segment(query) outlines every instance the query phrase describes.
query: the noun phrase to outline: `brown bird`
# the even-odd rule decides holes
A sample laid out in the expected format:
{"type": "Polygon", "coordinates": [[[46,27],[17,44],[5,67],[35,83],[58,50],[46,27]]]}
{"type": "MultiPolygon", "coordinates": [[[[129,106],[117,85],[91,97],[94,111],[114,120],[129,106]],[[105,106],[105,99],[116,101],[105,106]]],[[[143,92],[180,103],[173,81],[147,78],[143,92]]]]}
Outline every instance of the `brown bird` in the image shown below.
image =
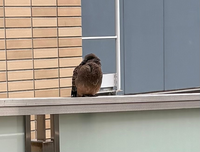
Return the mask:
{"type": "Polygon", "coordinates": [[[75,68],[73,72],[72,83],[72,87],[71,96],[74,97],[94,96],[99,91],[102,81],[102,76],[101,63],[99,58],[95,55],[91,53],[85,56],[83,61],[75,68]]]}

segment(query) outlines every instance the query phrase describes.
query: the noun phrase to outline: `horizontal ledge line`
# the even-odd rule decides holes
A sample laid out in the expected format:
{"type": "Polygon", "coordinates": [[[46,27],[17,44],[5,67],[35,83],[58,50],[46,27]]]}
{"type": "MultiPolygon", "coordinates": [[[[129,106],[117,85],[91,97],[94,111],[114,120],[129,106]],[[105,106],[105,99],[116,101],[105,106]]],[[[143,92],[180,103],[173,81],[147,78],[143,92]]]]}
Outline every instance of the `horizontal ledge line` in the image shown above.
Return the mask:
{"type": "Polygon", "coordinates": [[[0,38],[0,40],[25,40],[23,39],[28,40],[34,39],[32,40],[43,39],[58,39],[69,38],[67,39],[74,38],[81,38],[81,36],[58,36],[60,35],[56,36],[44,37],[37,37],[35,36],[31,37],[33,36],[25,37],[14,37],[10,38],[12,37],[0,38]]]}
{"type": "MultiPolygon", "coordinates": [[[[24,69],[14,69],[4,70],[0,70],[0,72],[4,72],[9,71],[7,72],[12,71],[22,71],[29,70],[33,70],[33,68],[26,68],[24,69]]],[[[34,68],[34,70],[39,70],[52,69],[56,69],[59,67],[55,66],[57,67],[53,67],[43,68],[44,67],[40,68],[34,68]]],[[[63,66],[58,68],[74,68],[77,66],[67,66],[65,67],[63,66]]]]}
{"type": "Polygon", "coordinates": [[[83,17],[79,15],[74,16],[76,15],[72,16],[61,15],[55,16],[40,16],[42,17],[38,16],[30,16],[26,15],[28,16],[7,16],[3,17],[5,16],[0,16],[0,18],[4,19],[5,17],[5,19],[14,18],[31,18],[29,19],[33,18],[31,19],[38,18],[53,18],[57,19],[59,17],[83,17]]]}
{"type": "Polygon", "coordinates": [[[58,15],[52,17],[50,16],[40,16],[42,17],[34,16],[7,16],[3,17],[5,16],[0,16],[1,20],[2,19],[6,18],[4,19],[11,18],[28,18],[32,19],[37,18],[42,18],[40,17],[45,18],[50,18],[48,17],[53,18],[58,18],[56,17],[63,18],[80,18],[83,16],[77,16],[79,15],[75,16],[56,16],[58,15]]]}
{"type": "Polygon", "coordinates": [[[6,26],[4,29],[4,27],[0,27],[1,30],[7,29],[5,30],[10,29],[33,29],[31,28],[36,29],[42,29],[46,28],[44,29],[48,28],[52,28],[56,29],[59,28],[57,29],[62,28],[69,28],[82,27],[81,25],[73,25],[75,26],[71,25],[72,26],[64,25],[66,26],[62,25],[57,25],[59,26],[48,26],[44,27],[46,26],[36,27],[29,26],[23,27],[18,26],[14,27],[10,27],[6,26]]]}
{"type": "Polygon", "coordinates": [[[117,36],[98,36],[94,37],[82,37],[83,40],[92,39],[117,39],[117,36]]]}
{"type": "MultiPolygon", "coordinates": [[[[54,8],[69,7],[81,7],[81,5],[33,5],[29,4],[31,5],[22,5],[24,6],[20,5],[5,5],[4,8],[13,7],[17,7],[28,8],[26,7],[31,8],[43,7],[41,8],[46,7],[54,8]]],[[[1,7],[3,7],[2,5],[1,7]]]]}
{"type": "Polygon", "coordinates": [[[10,134],[0,134],[0,137],[4,137],[15,136],[24,135],[24,133],[12,133],[10,134]]]}
{"type": "Polygon", "coordinates": [[[65,28],[72,27],[80,27],[82,26],[77,26],[69,25],[71,26],[65,25],[60,25],[56,26],[58,25],[55,25],[51,26],[20,26],[22,27],[18,26],[7,26],[4,28],[5,27],[0,27],[0,29],[3,29],[1,30],[6,29],[18,29],[31,28],[29,29],[34,28],[32,29],[37,28],[57,28],[55,29],[59,28],[63,28],[67,27],[65,28]]]}
{"type": "MultiPolygon", "coordinates": [[[[0,60],[1,61],[16,61],[17,59],[17,61],[21,60],[19,61],[24,60],[37,60],[52,59],[59,59],[68,58],[72,58],[83,57],[79,55],[75,56],[65,56],[59,55],[61,56],[57,56],[47,57],[49,56],[45,57],[32,57],[34,58],[31,57],[27,58],[29,57],[25,58],[17,58],[13,59],[15,58],[10,59],[12,58],[8,58],[5,60],[0,60]]],[[[13,50],[8,50],[8,52],[11,51],[13,50]]],[[[13,51],[18,51],[16,50],[15,50],[13,51]]],[[[27,51],[29,51],[28,49],[27,51]]]]}
{"type": "MultiPolygon", "coordinates": [[[[75,46],[61,46],[55,47],[57,46],[47,47],[34,47],[33,49],[46,49],[59,48],[57,47],[62,48],[66,48],[79,47],[83,47],[79,45],[75,46]]],[[[33,48],[31,47],[24,48],[26,47],[22,48],[8,48],[5,50],[14,50],[27,49],[31,49],[33,48]]],[[[2,48],[1,50],[3,50],[2,48]]]]}
{"type": "MultiPolygon", "coordinates": [[[[61,46],[57,47],[58,46],[54,47],[50,47],[52,48],[47,47],[39,48],[31,48],[33,47],[29,48],[22,48],[8,49],[4,50],[6,49],[0,49],[0,51],[14,50],[25,50],[30,49],[28,50],[35,49],[33,50],[42,49],[58,49],[71,48],[82,48],[82,46],[63,46],[65,47],[61,46]]],[[[4,59],[4,61],[5,61],[5,60],[4,59]]]]}
{"type": "MultiPolygon", "coordinates": [[[[70,79],[73,77],[71,76],[64,76],[62,77],[56,77],[46,78],[48,77],[44,78],[35,78],[34,81],[37,81],[40,80],[38,81],[43,80],[58,80],[59,81],[63,79],[70,79]]],[[[33,81],[33,77],[32,79],[30,78],[31,79],[26,78],[28,79],[22,79],[18,80],[20,79],[10,80],[6,81],[6,82],[6,83],[13,82],[22,82],[33,81]]],[[[71,87],[71,85],[69,86],[64,86],[67,87],[71,87]]],[[[2,81],[0,83],[5,82],[5,81],[2,81]]]]}
{"type": "MultiPolygon", "coordinates": [[[[62,89],[70,89],[71,87],[72,86],[68,86],[64,87],[56,87],[48,88],[34,89],[19,90],[5,91],[0,92],[0,94],[7,93],[12,93],[27,92],[42,91],[43,90],[54,90],[59,89],[57,90],[62,89]]],[[[41,98],[61,98],[63,97],[39,97],[41,98]]],[[[0,100],[5,99],[12,99],[10,97],[8,98],[0,98],[0,100]]],[[[32,97],[33,98],[40,98],[38,97],[32,97]]],[[[19,98],[13,98],[16,99],[21,99],[19,98]]],[[[28,98],[32,98],[30,97],[28,97],[28,98]]],[[[1,105],[0,107],[1,109],[1,105]]]]}

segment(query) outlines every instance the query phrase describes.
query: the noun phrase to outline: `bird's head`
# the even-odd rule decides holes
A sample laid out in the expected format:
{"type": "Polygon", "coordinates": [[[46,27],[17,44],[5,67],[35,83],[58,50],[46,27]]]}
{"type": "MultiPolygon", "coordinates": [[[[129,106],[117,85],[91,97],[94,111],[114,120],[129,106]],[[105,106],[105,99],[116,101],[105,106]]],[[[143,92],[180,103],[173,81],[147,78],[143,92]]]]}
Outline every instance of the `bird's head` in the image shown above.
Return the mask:
{"type": "Polygon", "coordinates": [[[83,63],[82,61],[82,65],[89,61],[95,62],[96,64],[101,65],[100,60],[95,54],[91,53],[89,54],[87,54],[84,58],[83,63]]]}
{"type": "Polygon", "coordinates": [[[89,54],[87,54],[84,58],[84,60],[88,60],[87,61],[92,59],[96,59],[100,60],[95,54],[91,53],[89,54]]]}

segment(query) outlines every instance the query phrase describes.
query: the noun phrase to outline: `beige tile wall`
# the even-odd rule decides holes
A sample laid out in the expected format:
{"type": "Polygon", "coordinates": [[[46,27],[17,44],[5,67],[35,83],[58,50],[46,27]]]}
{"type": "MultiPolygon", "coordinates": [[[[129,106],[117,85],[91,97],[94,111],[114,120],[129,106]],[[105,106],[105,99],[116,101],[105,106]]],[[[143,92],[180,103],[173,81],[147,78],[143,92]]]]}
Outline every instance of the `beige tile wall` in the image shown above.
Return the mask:
{"type": "MultiPolygon", "coordinates": [[[[81,0],[0,0],[0,98],[18,98],[41,97],[65,97],[70,96],[71,90],[71,78],[74,67],[79,64],[82,59],[82,42],[81,35],[82,37],[81,20],[81,0]]],[[[36,120],[36,116],[31,116],[31,131],[32,129],[31,137],[36,139],[35,132],[37,129],[35,124],[36,120]]],[[[47,138],[50,138],[50,118],[47,114],[46,118],[47,138]]]]}
{"type": "Polygon", "coordinates": [[[52,94],[58,96],[68,96],[70,95],[69,91],[62,91],[71,87],[69,81],[72,75],[73,68],[81,61],[82,51],[82,41],[81,37],[82,33],[81,28],[81,1],[79,0],[33,0],[0,0],[0,86],[2,86],[0,90],[1,97],[12,97],[36,97],[36,94],[43,95],[39,92],[45,92],[45,97],[52,96],[52,94]],[[43,89],[51,89],[46,91],[43,89]]]}

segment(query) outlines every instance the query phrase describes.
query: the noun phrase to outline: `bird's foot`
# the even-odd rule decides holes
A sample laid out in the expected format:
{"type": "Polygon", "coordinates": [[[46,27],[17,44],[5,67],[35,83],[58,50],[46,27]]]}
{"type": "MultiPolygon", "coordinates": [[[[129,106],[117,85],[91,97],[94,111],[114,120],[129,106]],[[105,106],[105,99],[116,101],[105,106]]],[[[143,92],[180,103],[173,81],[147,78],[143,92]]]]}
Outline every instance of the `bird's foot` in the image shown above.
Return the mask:
{"type": "Polygon", "coordinates": [[[77,91],[71,91],[71,97],[77,97],[77,91]]]}
{"type": "Polygon", "coordinates": [[[95,95],[89,95],[91,94],[87,95],[83,95],[82,97],[97,97],[96,93],[95,95]]]}

